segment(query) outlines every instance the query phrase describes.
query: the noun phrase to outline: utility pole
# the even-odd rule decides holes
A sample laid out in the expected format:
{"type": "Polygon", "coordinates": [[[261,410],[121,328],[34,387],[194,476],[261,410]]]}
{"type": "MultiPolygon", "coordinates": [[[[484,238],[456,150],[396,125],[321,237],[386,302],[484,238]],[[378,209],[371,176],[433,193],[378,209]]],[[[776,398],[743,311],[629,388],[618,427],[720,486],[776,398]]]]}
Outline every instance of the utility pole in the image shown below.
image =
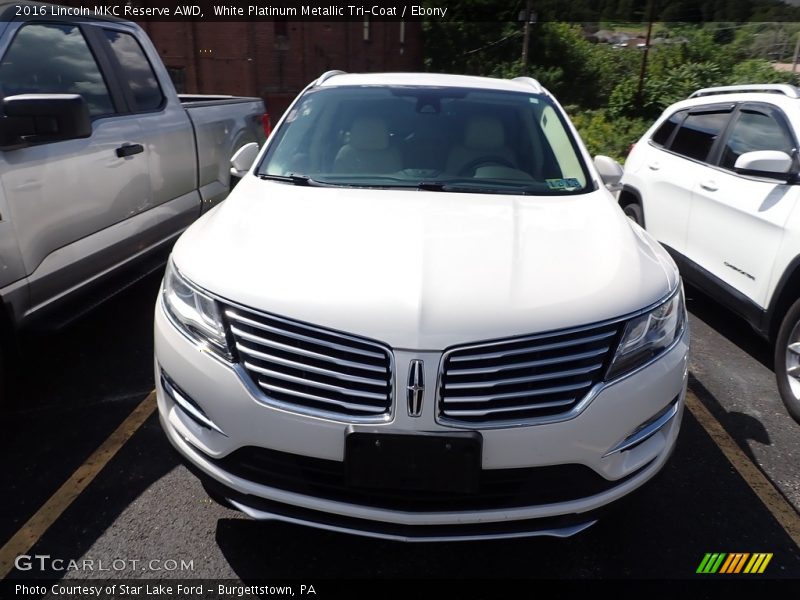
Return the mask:
{"type": "Polygon", "coordinates": [[[637,93],[637,98],[640,108],[643,104],[644,82],[646,73],[648,54],[649,52],[653,21],[653,0],[649,0],[647,10],[647,15],[648,25],[640,72],[637,93]]]}
{"type": "Polygon", "coordinates": [[[797,68],[798,62],[798,56],[800,53],[800,32],[798,32],[794,51],[793,56],[792,73],[795,73],[797,68]]]}
{"type": "Polygon", "coordinates": [[[526,0],[526,5],[524,13],[523,45],[522,50],[522,55],[521,59],[524,73],[527,73],[528,58],[530,33],[531,9],[532,0],[526,0]]]}

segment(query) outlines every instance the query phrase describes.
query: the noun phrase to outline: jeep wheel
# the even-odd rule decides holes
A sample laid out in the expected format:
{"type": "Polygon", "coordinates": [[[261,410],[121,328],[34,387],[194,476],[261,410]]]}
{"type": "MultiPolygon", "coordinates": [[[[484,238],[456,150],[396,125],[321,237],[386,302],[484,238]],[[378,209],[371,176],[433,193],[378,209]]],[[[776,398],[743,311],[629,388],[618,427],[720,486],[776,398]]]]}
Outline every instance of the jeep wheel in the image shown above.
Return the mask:
{"type": "Polygon", "coordinates": [[[633,202],[628,204],[623,207],[623,211],[626,216],[630,219],[635,222],[642,227],[644,227],[644,223],[642,207],[638,203],[633,202]]]}
{"type": "Polygon", "coordinates": [[[781,398],[791,416],[800,423],[800,299],[790,307],[783,319],[777,337],[774,358],[774,368],[781,398]]]}

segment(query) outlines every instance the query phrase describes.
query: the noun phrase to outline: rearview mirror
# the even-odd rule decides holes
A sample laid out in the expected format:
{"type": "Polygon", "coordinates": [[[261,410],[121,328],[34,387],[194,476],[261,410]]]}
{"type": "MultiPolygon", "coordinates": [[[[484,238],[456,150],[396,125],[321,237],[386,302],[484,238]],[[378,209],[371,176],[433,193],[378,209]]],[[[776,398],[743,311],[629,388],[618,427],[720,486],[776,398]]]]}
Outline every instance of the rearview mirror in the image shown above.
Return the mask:
{"type": "Polygon", "coordinates": [[[251,168],[259,152],[259,145],[253,141],[244,145],[235,153],[231,159],[231,167],[230,172],[232,176],[239,178],[243,177],[251,168]]]}
{"type": "Polygon", "coordinates": [[[26,94],[6,97],[2,101],[2,112],[4,116],[0,120],[0,149],[9,150],[37,144],[89,137],[93,133],[87,104],[84,98],[77,94],[26,94]]]}
{"type": "Polygon", "coordinates": [[[792,174],[791,172],[793,161],[789,155],[781,151],[752,151],[740,155],[737,159],[734,165],[734,170],[740,174],[768,177],[784,180],[788,179],[792,174]]]}
{"type": "Polygon", "coordinates": [[[605,186],[611,191],[617,191],[620,187],[620,182],[624,172],[622,165],[617,161],[607,156],[599,155],[594,158],[594,164],[605,186]]]}

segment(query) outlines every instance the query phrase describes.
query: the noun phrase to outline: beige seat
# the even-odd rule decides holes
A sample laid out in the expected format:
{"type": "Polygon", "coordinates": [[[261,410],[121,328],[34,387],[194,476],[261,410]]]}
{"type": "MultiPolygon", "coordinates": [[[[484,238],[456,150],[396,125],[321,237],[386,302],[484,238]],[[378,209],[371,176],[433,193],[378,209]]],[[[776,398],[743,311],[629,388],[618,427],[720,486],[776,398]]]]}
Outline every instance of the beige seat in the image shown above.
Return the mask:
{"type": "Polygon", "coordinates": [[[402,168],[402,158],[399,150],[390,144],[390,139],[385,123],[382,119],[373,117],[359,117],[353,120],[350,130],[349,142],[340,149],[335,158],[333,168],[335,172],[365,174],[394,173],[402,168]]]}
{"type": "Polygon", "coordinates": [[[505,145],[505,134],[502,122],[496,117],[484,115],[470,117],[466,124],[462,144],[455,146],[450,152],[447,163],[447,172],[453,175],[472,175],[475,167],[481,159],[487,159],[487,163],[495,159],[492,164],[501,164],[507,167],[516,168],[517,164],[513,151],[505,145]],[[470,172],[462,172],[466,170],[470,172]]]}

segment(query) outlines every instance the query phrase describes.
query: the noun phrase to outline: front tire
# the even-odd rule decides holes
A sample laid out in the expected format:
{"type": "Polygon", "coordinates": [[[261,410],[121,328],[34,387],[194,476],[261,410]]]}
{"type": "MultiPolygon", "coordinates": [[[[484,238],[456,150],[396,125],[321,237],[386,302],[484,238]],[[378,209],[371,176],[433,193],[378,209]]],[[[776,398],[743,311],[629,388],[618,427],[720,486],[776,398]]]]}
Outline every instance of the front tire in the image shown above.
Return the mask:
{"type": "Polygon", "coordinates": [[[642,206],[637,203],[633,202],[628,204],[623,207],[623,211],[626,216],[630,219],[638,224],[639,226],[644,227],[644,222],[642,206]]]}
{"type": "Polygon", "coordinates": [[[776,341],[774,357],[774,369],[781,398],[787,410],[794,420],[800,423],[800,298],[789,309],[781,322],[776,341]]]}

